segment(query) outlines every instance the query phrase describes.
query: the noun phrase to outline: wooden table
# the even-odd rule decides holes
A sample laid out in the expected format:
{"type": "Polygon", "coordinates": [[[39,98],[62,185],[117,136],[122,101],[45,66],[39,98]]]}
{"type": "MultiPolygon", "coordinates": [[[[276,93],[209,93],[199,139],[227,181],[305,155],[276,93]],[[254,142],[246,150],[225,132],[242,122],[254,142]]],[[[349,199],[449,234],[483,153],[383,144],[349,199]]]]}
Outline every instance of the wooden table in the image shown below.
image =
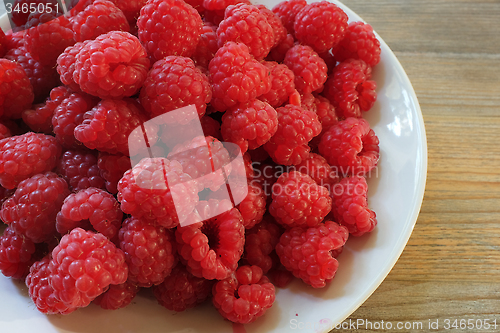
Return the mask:
{"type": "MultiPolygon", "coordinates": [[[[445,325],[452,328],[455,320],[458,327],[463,323],[470,328],[450,330],[457,332],[478,332],[477,325],[483,322],[483,332],[500,332],[500,12],[500,0],[432,0],[344,0],[343,2],[371,25],[394,51],[407,73],[419,99],[426,127],[428,146],[428,172],[426,189],[421,212],[410,240],[396,265],[386,279],[374,293],[348,320],[355,321],[359,319],[372,322],[390,322],[395,329],[398,322],[415,328],[405,332],[427,332],[429,323],[438,321],[438,331],[447,331],[445,325]],[[491,324],[496,319],[497,329],[484,330],[484,324],[487,318],[491,324]]],[[[377,329],[368,331],[382,332],[395,330],[377,329]]]]}

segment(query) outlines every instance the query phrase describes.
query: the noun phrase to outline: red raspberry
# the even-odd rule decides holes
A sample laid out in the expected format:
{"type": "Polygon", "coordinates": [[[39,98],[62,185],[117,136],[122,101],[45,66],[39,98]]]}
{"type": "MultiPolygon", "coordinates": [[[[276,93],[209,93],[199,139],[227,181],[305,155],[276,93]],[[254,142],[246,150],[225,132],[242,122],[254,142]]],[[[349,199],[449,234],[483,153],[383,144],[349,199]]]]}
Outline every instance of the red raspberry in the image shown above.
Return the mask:
{"type": "Polygon", "coordinates": [[[81,12],[71,18],[72,27],[74,39],[77,42],[94,39],[102,34],[116,30],[128,32],[130,29],[127,19],[123,13],[113,2],[105,0],[95,0],[81,12]]]}
{"type": "Polygon", "coordinates": [[[186,216],[192,212],[198,201],[197,188],[197,184],[191,181],[192,179],[188,174],[184,172],[180,163],[176,161],[170,161],[164,158],[154,158],[150,159],[144,159],[130,170],[125,173],[118,184],[118,200],[120,201],[122,211],[135,217],[139,218],[143,217],[154,223],[167,228],[171,228],[175,227],[179,224],[178,215],[186,216]],[[175,186],[176,196],[184,198],[182,208],[179,202],[174,204],[170,187],[175,186]]]}
{"type": "Polygon", "coordinates": [[[310,47],[306,45],[297,45],[288,50],[285,56],[284,63],[286,65],[291,69],[295,76],[295,87],[300,93],[305,94],[315,91],[321,90],[328,77],[326,64],[322,58],[310,47]]]}
{"type": "Polygon", "coordinates": [[[346,227],[353,236],[360,236],[373,230],[377,224],[376,213],[367,207],[367,195],[368,187],[365,177],[354,176],[342,179],[339,183],[334,186],[331,192],[334,204],[332,211],[335,218],[338,223],[346,227]]]}
{"type": "Polygon", "coordinates": [[[54,291],[49,282],[50,271],[49,270],[49,265],[51,258],[49,254],[41,260],[36,262],[30,267],[30,271],[26,278],[25,282],[28,289],[29,295],[35,305],[39,311],[45,314],[68,314],[77,309],[75,308],[69,308],[63,303],[54,295],[54,291]]]}
{"type": "Polygon", "coordinates": [[[237,268],[238,262],[244,250],[244,229],[242,217],[238,209],[234,208],[208,220],[182,227],[178,227],[176,231],[176,240],[178,244],[178,253],[183,258],[189,272],[198,277],[211,280],[214,279],[221,280],[227,278],[237,268]]]}
{"type": "Polygon", "coordinates": [[[120,248],[124,251],[129,269],[129,281],[141,287],[149,287],[162,283],[166,277],[170,274],[177,261],[175,254],[175,242],[172,231],[168,230],[161,226],[150,224],[147,220],[132,217],[125,220],[119,232],[120,248]]]}
{"type": "Polygon", "coordinates": [[[377,98],[375,81],[371,80],[371,68],[364,61],[360,60],[349,59],[337,65],[327,81],[325,87],[323,94],[334,106],[339,117],[355,117],[360,118],[362,111],[369,111],[374,104],[377,98]]]}
{"type": "Polygon", "coordinates": [[[21,118],[22,111],[30,106],[34,99],[33,89],[27,76],[22,66],[13,61],[5,59],[0,59],[0,83],[2,87],[0,94],[0,116],[16,119],[21,118]]]}
{"type": "Polygon", "coordinates": [[[48,172],[44,174],[37,174],[20,182],[14,194],[3,203],[0,213],[1,219],[12,228],[16,232],[25,236],[35,243],[40,243],[48,240],[56,235],[55,218],[61,207],[65,198],[70,194],[66,181],[52,172],[48,172]]]}
{"type": "Polygon", "coordinates": [[[101,98],[120,98],[132,96],[138,92],[146,78],[150,63],[145,50],[137,38],[129,33],[120,31],[114,31],[101,35],[94,40],[85,44],[76,56],[75,69],[73,76],[73,80],[79,85],[82,91],[101,98]]]}
{"type": "Polygon", "coordinates": [[[12,50],[10,49],[25,47],[25,42],[24,37],[25,31],[23,30],[21,31],[11,32],[6,35],[6,42],[7,50],[12,50]]]}
{"type": "Polygon", "coordinates": [[[171,55],[190,57],[195,52],[196,46],[200,38],[203,23],[199,14],[192,6],[181,0],[149,0],[142,8],[137,22],[139,39],[145,47],[148,53],[155,61],[171,55]]]}
{"type": "Polygon", "coordinates": [[[241,266],[235,273],[226,279],[216,283],[213,288],[213,303],[216,308],[223,317],[233,322],[245,324],[252,322],[256,319],[264,314],[273,304],[275,300],[275,288],[268,278],[264,276],[259,266],[241,266]]]}
{"type": "Polygon", "coordinates": [[[62,149],[54,137],[48,135],[29,132],[22,135],[7,138],[0,141],[0,185],[8,189],[15,188],[20,182],[37,174],[46,172],[52,170],[55,166],[61,154],[62,149]]]}
{"type": "Polygon", "coordinates": [[[123,214],[116,199],[109,193],[100,189],[90,187],[71,194],[66,197],[60,211],[57,215],[56,220],[56,225],[57,231],[61,234],[65,234],[69,231],[73,230],[78,227],[86,226],[88,220],[96,231],[111,239],[115,236],[120,228],[122,222],[123,214]]]}
{"type": "Polygon", "coordinates": [[[326,51],[337,45],[344,36],[348,25],[347,23],[348,17],[344,11],[336,5],[327,1],[321,1],[308,4],[296,15],[294,25],[295,37],[302,43],[311,46],[316,52],[321,53],[326,51]]]}
{"type": "Polygon", "coordinates": [[[141,90],[140,97],[141,104],[151,117],[151,118],[179,108],[193,104],[196,106],[198,114],[201,118],[205,113],[206,105],[212,99],[212,91],[207,77],[195,65],[193,61],[189,58],[178,56],[168,56],[156,62],[151,70],[150,70],[141,90]]]}
{"type": "Polygon", "coordinates": [[[73,149],[80,149],[84,147],[82,143],[76,140],[74,133],[74,129],[83,122],[84,116],[85,113],[90,110],[96,105],[98,100],[91,96],[81,93],[73,93],[62,101],[56,108],[52,119],[53,131],[57,140],[64,148],[73,149]]]}
{"type": "Polygon", "coordinates": [[[323,156],[314,153],[310,153],[308,158],[302,161],[300,164],[296,165],[296,170],[311,177],[318,185],[326,187],[329,191],[339,180],[339,177],[336,169],[331,167],[323,156]]]}
{"type": "Polygon", "coordinates": [[[327,188],[319,185],[309,176],[296,171],[282,173],[272,188],[272,196],[273,200],[269,208],[270,214],[275,218],[277,222],[288,228],[299,226],[303,226],[312,227],[318,225],[332,209],[332,202],[327,188]]]}
{"type": "Polygon", "coordinates": [[[283,64],[279,64],[275,62],[266,61],[264,63],[266,67],[270,70],[271,78],[271,89],[266,93],[260,96],[259,99],[270,104],[271,106],[276,108],[281,106],[288,101],[289,96],[295,91],[294,74],[287,66],[283,64]]]}
{"type": "Polygon", "coordinates": [[[285,39],[287,35],[287,31],[279,17],[264,5],[261,4],[256,6],[259,10],[266,18],[266,19],[273,30],[274,36],[274,40],[273,47],[281,43],[285,39]]]}
{"type": "Polygon", "coordinates": [[[266,214],[261,222],[245,232],[245,251],[242,257],[251,265],[255,265],[260,267],[265,275],[273,266],[274,264],[271,254],[278,243],[283,230],[275,221],[273,217],[266,214]]]}
{"type": "Polygon", "coordinates": [[[285,39],[279,43],[274,47],[271,49],[266,59],[266,60],[270,61],[274,61],[279,63],[283,62],[285,56],[289,49],[290,49],[294,46],[295,42],[293,35],[289,34],[287,34],[285,39]]]}
{"type": "Polygon", "coordinates": [[[44,9],[52,7],[53,11],[57,9],[55,6],[56,2],[53,0],[15,0],[12,4],[13,9],[10,14],[12,22],[18,27],[21,27],[27,23],[32,10],[23,10],[23,5],[29,9],[31,3],[35,4],[37,9],[34,13],[38,13],[38,4],[42,4],[44,5],[44,9]],[[51,5],[48,7],[45,6],[47,3],[51,5]],[[18,8],[18,10],[14,9],[18,8]]]}
{"type": "Polygon", "coordinates": [[[100,152],[99,151],[97,165],[101,176],[105,181],[105,186],[107,191],[115,195],[118,192],[117,185],[119,181],[127,170],[131,169],[131,162],[129,157],[121,154],[111,154],[100,152]]]}
{"type": "Polygon", "coordinates": [[[333,279],[338,267],[338,261],[333,257],[332,252],[342,247],[348,238],[349,234],[347,228],[331,221],[326,221],[317,226],[306,228],[296,227],[284,232],[276,246],[276,251],[282,264],[298,278],[315,288],[322,288],[326,286],[326,283],[333,279]]]}
{"type": "Polygon", "coordinates": [[[249,149],[256,149],[269,141],[272,136],[276,133],[278,126],[278,116],[276,110],[267,103],[257,99],[244,104],[239,104],[228,109],[224,114],[222,118],[221,132],[224,140],[238,144],[243,154],[249,149]]]}
{"type": "Polygon", "coordinates": [[[336,125],[332,126],[322,137],[318,147],[320,154],[325,157],[330,165],[339,169],[342,175],[354,175],[361,176],[371,171],[377,165],[379,158],[379,141],[373,130],[370,127],[367,121],[361,118],[347,118],[336,125]]]}
{"type": "Polygon", "coordinates": [[[127,280],[128,272],[124,253],[102,234],[86,231],[80,228],[75,228],[68,234],[64,235],[59,243],[52,252],[52,259],[49,264],[50,275],[49,282],[54,291],[55,297],[68,307],[85,307],[94,299],[105,291],[110,284],[122,284],[127,280]]]}
{"type": "Polygon", "coordinates": [[[193,60],[196,66],[200,66],[204,68],[208,68],[209,63],[214,56],[218,49],[217,38],[216,29],[217,31],[217,26],[204,22],[204,24],[201,31],[200,40],[197,45],[196,49],[192,57],[193,60]]]}
{"type": "Polygon", "coordinates": [[[278,113],[278,129],[275,135],[263,146],[276,163],[286,165],[294,165],[298,164],[304,159],[308,157],[310,149],[307,145],[310,140],[321,132],[321,126],[315,113],[291,104],[275,109],[278,113]]]}
{"type": "Polygon", "coordinates": [[[247,46],[241,43],[228,42],[218,50],[209,65],[210,76],[213,92],[213,98],[211,103],[217,111],[222,111],[239,103],[246,103],[269,91],[271,87],[271,79],[269,70],[262,64],[255,60],[249,53],[247,46]]]}
{"type": "Polygon", "coordinates": [[[93,303],[99,305],[102,309],[115,310],[126,307],[130,304],[137,294],[140,288],[134,284],[128,281],[122,284],[114,285],[110,285],[108,290],[93,300],[93,303]]]}
{"type": "Polygon", "coordinates": [[[275,43],[275,38],[273,29],[266,18],[256,6],[240,3],[236,5],[228,7],[225,12],[224,19],[219,25],[217,32],[218,47],[222,47],[227,41],[240,42],[247,46],[250,54],[254,56],[256,60],[261,60],[265,58],[275,43]]]}
{"type": "Polygon", "coordinates": [[[248,194],[237,206],[242,216],[243,220],[243,224],[247,230],[253,227],[262,220],[263,216],[266,211],[266,196],[263,190],[261,185],[257,183],[248,183],[248,194]]]}
{"type": "Polygon", "coordinates": [[[97,165],[97,158],[94,152],[74,150],[68,150],[63,153],[62,157],[58,163],[57,172],[65,178],[72,192],[76,192],[82,189],[92,187],[104,189],[105,181],[100,175],[100,171],[97,165]]]}
{"type": "Polygon", "coordinates": [[[162,283],[157,286],[153,287],[153,292],[160,305],[172,311],[181,312],[187,309],[192,308],[206,300],[211,295],[212,291],[213,281],[202,278],[196,277],[187,271],[187,270],[182,264],[177,264],[168,277],[162,283]]]}
{"type": "Polygon", "coordinates": [[[313,147],[317,147],[323,134],[332,126],[338,123],[338,118],[334,107],[327,98],[317,95],[319,96],[313,96],[313,107],[315,111],[322,126],[322,132],[316,137],[311,141],[310,146],[313,147]]]}
{"type": "Polygon", "coordinates": [[[296,15],[308,4],[305,0],[290,0],[288,1],[283,1],[276,5],[272,10],[280,19],[289,34],[294,34],[294,23],[296,15]]]}
{"type": "Polygon", "coordinates": [[[73,76],[75,69],[75,65],[78,53],[82,50],[84,46],[91,42],[89,41],[85,41],[83,42],[79,42],[72,46],[67,47],[57,58],[57,72],[59,73],[61,82],[66,85],[72,90],[76,92],[80,92],[81,90],[79,85],[74,81],[73,76]]]}
{"type": "Polygon", "coordinates": [[[131,27],[135,26],[140,13],[141,8],[146,4],[147,0],[113,0],[112,2],[121,10],[127,19],[131,27]]]}
{"type": "Polygon", "coordinates": [[[351,22],[347,29],[344,37],[333,51],[337,60],[342,62],[350,58],[363,60],[370,66],[374,66],[379,63],[381,50],[380,43],[376,37],[372,27],[368,24],[360,21],[358,22],[351,22]]]}
{"type": "Polygon", "coordinates": [[[15,232],[12,228],[8,227],[4,231],[2,236],[0,236],[0,271],[4,276],[22,280],[28,273],[32,262],[32,256],[35,252],[35,244],[28,238],[15,232]]]}

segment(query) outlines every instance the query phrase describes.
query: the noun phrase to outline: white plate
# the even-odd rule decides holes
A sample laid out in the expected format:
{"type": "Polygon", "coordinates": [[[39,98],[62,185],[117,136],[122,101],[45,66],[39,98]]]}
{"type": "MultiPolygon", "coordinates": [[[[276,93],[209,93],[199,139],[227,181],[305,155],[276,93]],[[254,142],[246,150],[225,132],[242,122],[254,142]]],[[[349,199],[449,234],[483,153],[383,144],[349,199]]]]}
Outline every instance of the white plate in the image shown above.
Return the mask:
{"type": "MultiPolygon", "coordinates": [[[[375,231],[362,237],[349,239],[344,251],[339,258],[340,266],[336,277],[325,289],[315,290],[298,281],[294,281],[287,289],[278,289],[276,303],[264,316],[253,323],[244,327],[224,321],[209,303],[197,308],[180,313],[170,312],[159,305],[149,293],[140,294],[129,307],[115,311],[103,310],[93,304],[66,316],[58,315],[46,316],[38,312],[27,295],[27,288],[22,283],[0,276],[0,332],[23,333],[35,329],[37,333],[67,332],[146,333],[178,333],[283,332],[297,331],[304,332],[327,332],[350,315],[374,292],[391,270],[406,245],[415,224],[424,194],[427,166],[427,147],[423,119],[418,102],[410,81],[395,56],[379,36],[382,48],[381,61],[374,70],[374,77],[378,86],[378,100],[373,109],[364,115],[380,139],[381,160],[378,167],[378,178],[374,173],[369,180],[369,206],[377,212],[378,225],[375,231]]],[[[357,15],[340,3],[333,1],[345,10],[351,20],[361,20],[357,15]]],[[[259,0],[271,8],[280,0],[259,0]]]]}

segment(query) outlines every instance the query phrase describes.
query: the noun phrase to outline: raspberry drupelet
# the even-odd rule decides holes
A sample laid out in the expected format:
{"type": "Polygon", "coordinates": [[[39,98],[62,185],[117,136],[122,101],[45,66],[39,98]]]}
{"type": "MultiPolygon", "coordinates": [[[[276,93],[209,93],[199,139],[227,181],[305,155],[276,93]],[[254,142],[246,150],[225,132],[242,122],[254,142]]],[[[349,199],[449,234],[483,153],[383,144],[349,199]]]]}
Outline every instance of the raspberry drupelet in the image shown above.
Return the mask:
{"type": "Polygon", "coordinates": [[[245,235],[245,251],[242,258],[251,265],[259,266],[265,275],[275,264],[271,255],[279,241],[281,235],[283,231],[281,227],[277,224],[272,216],[268,215],[265,215],[262,221],[250,229],[246,230],[245,235]]]}
{"type": "Polygon", "coordinates": [[[123,174],[131,168],[131,162],[129,157],[125,155],[119,154],[111,154],[100,152],[99,151],[97,165],[101,176],[105,181],[105,187],[108,192],[115,194],[118,192],[117,185],[119,181],[123,176],[123,174]]]}
{"type": "Polygon", "coordinates": [[[0,92],[0,117],[16,119],[21,118],[22,112],[29,107],[34,100],[34,95],[32,86],[26,73],[21,65],[13,61],[6,59],[0,59],[0,82],[2,89],[0,92]]]}
{"type": "Polygon", "coordinates": [[[288,1],[283,1],[276,5],[272,10],[279,18],[289,34],[294,34],[294,23],[296,15],[308,4],[305,0],[290,0],[288,1]]]}
{"type": "Polygon", "coordinates": [[[128,281],[122,284],[114,285],[110,285],[108,290],[93,300],[93,303],[99,305],[101,308],[109,310],[114,310],[126,307],[130,304],[137,294],[140,288],[136,285],[128,281]]]}
{"type": "Polygon", "coordinates": [[[267,61],[263,63],[270,70],[271,80],[271,89],[266,93],[260,96],[259,95],[259,99],[270,104],[272,107],[276,108],[281,106],[288,101],[289,96],[295,91],[295,76],[293,71],[289,69],[287,65],[283,64],[279,64],[276,62],[267,61]]]}
{"type": "Polygon", "coordinates": [[[379,40],[376,38],[372,26],[358,20],[358,22],[351,22],[347,28],[345,36],[336,47],[332,50],[336,59],[341,62],[351,58],[356,59],[360,59],[366,62],[369,66],[373,67],[379,63],[381,50],[379,40]]]}
{"type": "Polygon", "coordinates": [[[0,271],[4,276],[22,280],[29,272],[30,267],[32,263],[32,255],[36,252],[35,244],[29,239],[23,235],[16,233],[11,227],[7,227],[0,237],[0,271]]]}
{"type": "Polygon", "coordinates": [[[328,77],[327,71],[328,71],[326,64],[322,58],[309,46],[299,44],[288,50],[283,61],[294,74],[294,78],[295,88],[300,92],[298,93],[307,94],[316,91],[321,90],[328,77]]]}
{"type": "Polygon", "coordinates": [[[62,155],[57,167],[57,172],[64,177],[73,193],[83,189],[91,187],[104,189],[105,185],[105,180],[100,176],[100,171],[97,165],[97,157],[95,153],[91,151],[67,150],[62,155]]]}

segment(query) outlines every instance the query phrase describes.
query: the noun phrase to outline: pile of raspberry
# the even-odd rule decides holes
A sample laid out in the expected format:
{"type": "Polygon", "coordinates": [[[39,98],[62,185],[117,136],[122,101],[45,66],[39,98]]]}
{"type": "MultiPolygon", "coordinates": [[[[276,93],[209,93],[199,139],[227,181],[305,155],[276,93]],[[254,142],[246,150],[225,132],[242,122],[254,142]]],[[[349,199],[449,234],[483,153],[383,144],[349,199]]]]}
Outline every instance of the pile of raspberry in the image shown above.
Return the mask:
{"type": "Polygon", "coordinates": [[[379,161],[379,140],[363,116],[376,102],[376,83],[371,79],[372,69],[380,60],[380,44],[369,24],[349,21],[345,11],[331,2],[284,1],[271,9],[242,0],[149,0],[145,1],[81,0],[67,15],[42,13],[13,17],[16,26],[5,35],[0,29],[0,220],[0,271],[6,276],[25,281],[34,304],[44,314],[68,314],[92,303],[109,310],[127,306],[142,289],[151,288],[160,305],[172,311],[184,311],[208,300],[229,321],[246,324],[262,316],[276,301],[276,288],[284,288],[295,278],[316,289],[333,283],[347,239],[371,233],[377,225],[376,213],[368,207],[368,181],[379,161]],[[199,123],[204,134],[186,131],[181,141],[169,147],[176,126],[199,123]],[[234,147],[244,160],[242,168],[233,166],[234,147]],[[232,177],[239,177],[238,186],[230,189],[226,182],[232,177]],[[146,140],[144,150],[130,144],[146,140]]]}

